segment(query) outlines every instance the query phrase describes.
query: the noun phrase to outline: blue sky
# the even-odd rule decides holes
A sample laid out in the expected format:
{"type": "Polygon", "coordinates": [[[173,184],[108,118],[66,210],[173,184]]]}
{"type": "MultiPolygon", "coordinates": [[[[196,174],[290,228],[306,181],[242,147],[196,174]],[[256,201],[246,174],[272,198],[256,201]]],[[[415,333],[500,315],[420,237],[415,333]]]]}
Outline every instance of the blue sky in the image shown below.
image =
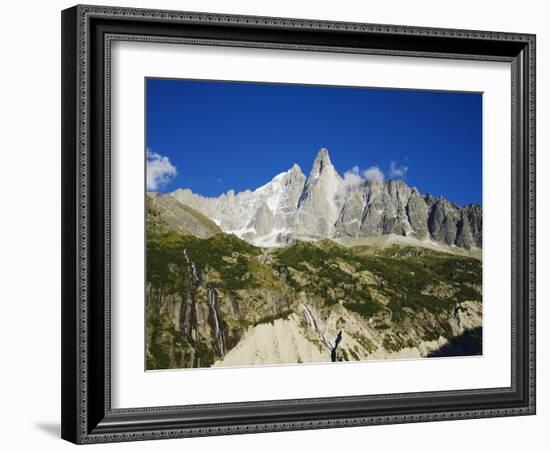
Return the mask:
{"type": "Polygon", "coordinates": [[[443,196],[459,204],[482,203],[482,93],[472,93],[257,83],[155,79],[146,79],[146,144],[148,151],[148,189],[166,192],[182,187],[205,196],[217,196],[231,189],[238,191],[257,188],[296,163],[308,174],[316,154],[321,147],[327,147],[333,163],[340,174],[353,170],[361,174],[368,169],[378,168],[386,178],[401,178],[424,193],[443,196]]]}

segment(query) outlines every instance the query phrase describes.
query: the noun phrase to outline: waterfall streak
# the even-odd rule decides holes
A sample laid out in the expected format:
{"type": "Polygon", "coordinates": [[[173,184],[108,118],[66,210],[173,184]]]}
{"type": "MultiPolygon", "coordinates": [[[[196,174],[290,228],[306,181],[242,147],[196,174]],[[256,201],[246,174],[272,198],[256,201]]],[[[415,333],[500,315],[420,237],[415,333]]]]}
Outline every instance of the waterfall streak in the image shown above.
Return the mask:
{"type": "Polygon", "coordinates": [[[224,343],[223,332],[220,325],[220,321],[218,315],[218,298],[216,290],[209,285],[199,273],[194,263],[189,258],[185,248],[183,251],[184,257],[187,263],[191,268],[190,272],[194,280],[205,288],[207,292],[207,301],[211,310],[214,321],[215,329],[214,328],[215,339],[215,343],[221,356],[224,356],[225,352],[225,347],[224,343]]]}
{"type": "Polygon", "coordinates": [[[326,339],[323,332],[319,328],[315,319],[308,305],[301,303],[301,306],[303,310],[304,316],[308,325],[312,330],[318,334],[320,340],[327,348],[331,353],[337,348],[334,346],[326,339]]]}
{"type": "Polygon", "coordinates": [[[208,302],[211,308],[213,314],[215,325],[215,335],[218,346],[221,356],[224,356],[224,350],[223,335],[221,331],[220,325],[217,312],[217,294],[215,290],[209,287],[205,286],[207,290],[207,294],[208,302]]]}

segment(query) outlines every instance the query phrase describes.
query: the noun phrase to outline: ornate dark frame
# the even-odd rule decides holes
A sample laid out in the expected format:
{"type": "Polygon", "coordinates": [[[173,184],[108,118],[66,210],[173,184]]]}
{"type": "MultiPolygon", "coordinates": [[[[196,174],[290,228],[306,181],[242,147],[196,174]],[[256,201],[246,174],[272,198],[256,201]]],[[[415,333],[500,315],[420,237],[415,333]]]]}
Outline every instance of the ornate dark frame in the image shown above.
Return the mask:
{"type": "Polygon", "coordinates": [[[535,414],[535,35],[523,34],[245,16],[91,6],[76,6],[62,12],[62,437],[75,443],[90,443],[366,425],[535,414]],[[110,399],[110,47],[112,40],[125,40],[319,51],[501,61],[510,62],[512,67],[512,363],[512,386],[503,388],[272,401],[127,409],[112,409],[110,399]]]}

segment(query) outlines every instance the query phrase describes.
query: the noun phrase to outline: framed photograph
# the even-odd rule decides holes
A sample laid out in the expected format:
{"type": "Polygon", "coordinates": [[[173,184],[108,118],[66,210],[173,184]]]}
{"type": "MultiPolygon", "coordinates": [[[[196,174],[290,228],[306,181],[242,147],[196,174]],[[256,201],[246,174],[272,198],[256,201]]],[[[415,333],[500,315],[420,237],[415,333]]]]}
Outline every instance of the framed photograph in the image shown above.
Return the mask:
{"type": "Polygon", "coordinates": [[[535,414],[535,35],[90,6],[76,6],[62,12],[62,258],[62,437],[76,444],[535,414]]]}

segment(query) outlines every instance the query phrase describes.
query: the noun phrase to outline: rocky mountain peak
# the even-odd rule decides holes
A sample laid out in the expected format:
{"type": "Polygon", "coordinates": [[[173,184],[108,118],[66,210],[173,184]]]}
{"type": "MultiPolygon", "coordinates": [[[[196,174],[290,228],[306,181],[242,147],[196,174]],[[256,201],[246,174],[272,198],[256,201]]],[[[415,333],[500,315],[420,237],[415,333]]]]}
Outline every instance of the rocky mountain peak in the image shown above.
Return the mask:
{"type": "Polygon", "coordinates": [[[289,169],[288,173],[293,174],[302,174],[302,172],[301,167],[297,164],[296,163],[290,168],[292,169],[289,169]]]}
{"type": "Polygon", "coordinates": [[[170,194],[179,201],[200,212],[212,220],[225,232],[234,234],[256,245],[267,246],[290,242],[294,240],[313,240],[325,238],[357,238],[391,234],[467,248],[475,247],[482,248],[482,210],[480,205],[470,205],[462,207],[440,196],[424,195],[401,179],[379,180],[369,180],[350,186],[346,184],[332,163],[327,148],[320,148],[314,160],[310,175],[306,177],[297,163],[288,170],[277,175],[269,182],[253,191],[248,190],[236,193],[232,190],[216,198],[204,198],[186,189],[180,189],[170,194]]]}
{"type": "Polygon", "coordinates": [[[329,167],[333,168],[327,148],[322,147],[316,155],[310,175],[310,176],[315,177],[320,176],[322,172],[323,172],[329,167]]]}
{"type": "Polygon", "coordinates": [[[302,171],[299,165],[298,164],[294,164],[287,172],[289,179],[293,180],[296,179],[304,179],[305,181],[305,176],[302,171]]]}

